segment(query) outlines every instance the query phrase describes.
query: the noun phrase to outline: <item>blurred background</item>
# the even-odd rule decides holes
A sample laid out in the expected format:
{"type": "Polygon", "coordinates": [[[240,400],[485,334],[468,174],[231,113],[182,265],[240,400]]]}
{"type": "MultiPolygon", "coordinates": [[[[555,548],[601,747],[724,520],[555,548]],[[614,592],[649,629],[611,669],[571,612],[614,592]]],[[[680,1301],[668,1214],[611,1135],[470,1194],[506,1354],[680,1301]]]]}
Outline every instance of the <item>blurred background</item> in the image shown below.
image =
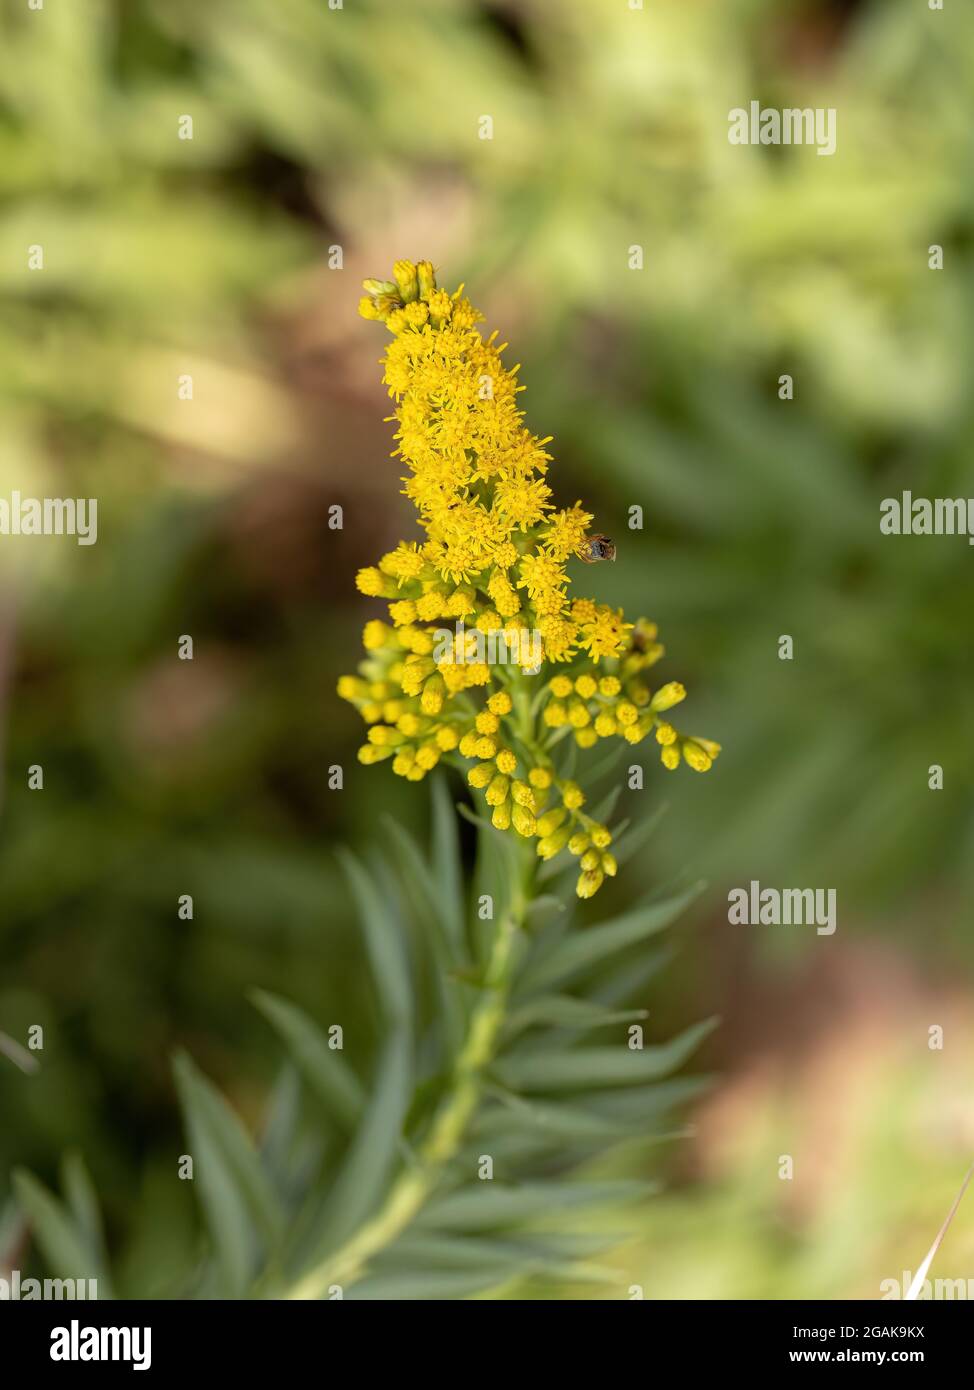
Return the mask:
{"type": "MultiPolygon", "coordinates": [[[[711,892],[676,934],[677,958],[646,1000],[655,1037],[716,1011],[724,1019],[704,1058],[715,1083],[692,1117],[693,1133],[653,1157],[668,1183],[617,1258],[649,1297],[878,1298],[881,1281],[917,1269],[974,1153],[974,798],[973,553],[962,538],[881,538],[878,505],[885,496],[973,497],[970,373],[974,285],[974,12],[889,0],[503,0],[94,0],[3,3],[0,84],[0,367],[5,385],[0,494],[98,497],[99,542],[0,539],[0,1030],[18,1039],[43,1024],[42,1067],[29,1077],[0,1055],[0,1261],[27,1268],[34,1256],[8,1202],[10,1167],[24,1164],[52,1182],[62,1153],[82,1152],[106,1207],[110,1240],[130,1289],[146,1292],[194,1248],[192,1199],[170,1178],[183,1142],[169,1065],[173,1047],[186,1047],[250,1122],[260,1114],[278,1050],[245,993],[256,984],[288,994],[320,1019],[368,1008],[368,991],[331,847],[375,835],[379,805],[423,829],[427,799],[394,777],[356,765],[357,716],[333,694],[374,608],[354,590],[354,571],[414,531],[396,483],[379,363],[384,333],[355,315],[363,275],[387,275],[395,257],[431,258],[449,288],[462,281],[521,364],[529,426],[554,437],[552,482],[562,505],[584,498],[620,559],[576,577],[588,593],[659,621],[669,654],[662,672],[689,685],[686,725],[725,744],[714,773],[670,777],[648,756],[646,790],[628,795],[630,815],[670,806],[647,857],[612,886],[620,903],[682,870],[708,879],[711,892]],[[837,108],[838,152],[728,145],[727,111],[750,103],[837,108]],[[726,892],[747,882],[836,889],[839,930],[728,926],[726,892]],[[345,790],[328,791],[327,769],[345,765],[345,790]],[[44,766],[44,792],[27,790],[29,765],[44,766]],[[27,246],[40,243],[44,272],[27,271],[27,246]],[[194,661],[176,659],[181,635],[194,636],[194,661]],[[944,270],[928,269],[929,245],[943,246],[944,270]],[[781,1154],[794,1156],[794,1180],[778,1179],[781,1154]],[[778,399],[780,375],[794,377],[794,400],[778,399]],[[794,660],[778,660],[780,635],[794,638],[794,660]],[[944,767],[943,790],[928,789],[929,765],[944,767]]],[[[933,1273],[974,1278],[974,1208],[962,1206],[933,1273]]]]}

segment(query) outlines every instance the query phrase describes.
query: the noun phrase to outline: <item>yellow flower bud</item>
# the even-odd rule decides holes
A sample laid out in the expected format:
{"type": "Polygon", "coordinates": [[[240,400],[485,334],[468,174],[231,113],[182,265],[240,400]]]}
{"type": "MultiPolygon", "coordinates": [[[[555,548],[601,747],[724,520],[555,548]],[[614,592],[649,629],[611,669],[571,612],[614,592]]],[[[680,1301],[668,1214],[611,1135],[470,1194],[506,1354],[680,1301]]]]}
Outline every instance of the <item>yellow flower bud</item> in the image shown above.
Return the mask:
{"type": "MultiPolygon", "coordinates": [[[[563,849],[567,843],[569,836],[568,828],[563,828],[540,838],[536,847],[538,855],[545,861],[553,857],[563,849]]],[[[541,833],[539,821],[539,833],[541,833]]]]}
{"type": "Polygon", "coordinates": [[[661,761],[664,767],[668,770],[674,770],[678,767],[680,760],[680,753],[679,746],[675,744],[663,747],[661,751],[661,761]]]}
{"type": "Polygon", "coordinates": [[[584,699],[590,699],[595,695],[598,688],[597,680],[590,674],[584,674],[575,680],[574,688],[578,695],[584,699]]]}
{"type": "Polygon", "coordinates": [[[359,570],[356,576],[356,588],[366,596],[376,597],[383,596],[386,592],[386,586],[387,582],[380,570],[374,567],[367,567],[359,570]]]}
{"type": "Polygon", "coordinates": [[[700,745],[711,759],[715,761],[721,750],[721,745],[717,742],[697,736],[692,736],[694,742],[700,745]]]}
{"type": "Polygon", "coordinates": [[[444,683],[442,677],[438,674],[433,674],[424,682],[421,698],[421,706],[424,712],[429,715],[435,715],[441,711],[444,700],[444,683]]]}
{"type": "Polygon", "coordinates": [[[431,263],[427,261],[420,261],[416,266],[418,285],[418,290],[420,298],[425,300],[436,287],[435,273],[431,263]]]}
{"type": "Polygon", "coordinates": [[[510,713],[513,703],[510,695],[505,691],[498,691],[489,698],[487,702],[488,709],[495,715],[502,716],[510,713]]]}
{"type": "Polygon", "coordinates": [[[617,873],[617,862],[614,856],[610,853],[603,853],[601,861],[601,866],[604,874],[609,877],[615,877],[617,873]]]}
{"type": "Polygon", "coordinates": [[[576,885],[577,896],[582,899],[592,898],[601,886],[604,879],[602,871],[598,869],[584,872],[580,875],[576,885]]]}
{"type": "Polygon", "coordinates": [[[566,675],[557,675],[549,682],[549,688],[554,696],[559,700],[567,698],[571,694],[573,689],[572,682],[566,675]]]}
{"type": "Polygon", "coordinates": [[[590,844],[589,836],[582,832],[577,832],[573,834],[568,842],[568,847],[571,854],[577,857],[582,855],[588,848],[590,844]]]}
{"type": "Polygon", "coordinates": [[[562,798],[565,806],[571,810],[578,809],[586,803],[584,795],[578,784],[572,781],[567,781],[562,784],[562,798]]]}
{"type": "Polygon", "coordinates": [[[656,713],[662,712],[681,702],[686,697],[686,690],[680,682],[670,682],[658,690],[651,699],[650,704],[651,710],[656,713]]]}
{"type": "Polygon", "coordinates": [[[515,801],[519,805],[533,809],[534,805],[534,794],[533,790],[526,782],[518,780],[512,784],[512,794],[515,801]]]}
{"type": "Polygon", "coordinates": [[[545,790],[551,786],[553,779],[553,775],[548,768],[540,767],[533,767],[528,774],[528,779],[531,785],[540,790],[545,790]]]}
{"type": "Polygon", "coordinates": [[[515,754],[509,749],[501,749],[497,754],[495,759],[496,765],[499,771],[507,775],[512,775],[517,769],[517,759],[515,754]]]}
{"type": "Polygon", "coordinates": [[[585,749],[593,746],[598,741],[598,735],[593,726],[576,730],[574,737],[578,747],[585,749]]]}
{"type": "Polygon", "coordinates": [[[509,791],[509,779],[501,774],[495,774],[490,781],[485,794],[488,805],[497,806],[507,800],[509,791]]]}
{"type": "Polygon", "coordinates": [[[555,728],[563,727],[567,720],[567,711],[565,706],[557,701],[551,701],[544,707],[543,718],[544,722],[548,727],[555,728]]]}
{"type": "Polygon", "coordinates": [[[511,825],[511,805],[510,801],[507,801],[493,808],[491,820],[492,825],[497,829],[507,831],[511,825]]]}
{"type": "Polygon", "coordinates": [[[362,281],[363,287],[369,295],[376,297],[383,296],[395,297],[398,293],[398,287],[393,281],[368,278],[362,281]]]}
{"type": "Polygon", "coordinates": [[[366,623],[363,632],[363,645],[368,650],[377,650],[385,646],[392,635],[393,630],[380,620],[374,619],[366,623]]]}
{"type": "Polygon", "coordinates": [[[488,710],[483,710],[476,716],[475,725],[478,731],[483,734],[493,734],[498,730],[500,723],[499,719],[495,714],[488,710]]]}
{"type": "Polygon", "coordinates": [[[541,836],[550,836],[555,830],[559,828],[566,819],[568,812],[563,808],[559,807],[547,812],[537,820],[537,833],[541,836]]]}
{"type": "Polygon", "coordinates": [[[655,737],[658,743],[665,746],[676,742],[678,735],[677,730],[670,724],[666,722],[661,722],[657,728],[655,737]]]}
{"type": "Polygon", "coordinates": [[[377,746],[396,747],[404,742],[404,737],[398,730],[384,725],[375,725],[368,730],[368,738],[370,743],[377,746]]]}
{"type": "Polygon", "coordinates": [[[524,837],[532,837],[535,833],[536,821],[532,812],[520,804],[514,804],[511,817],[515,830],[524,837]]]}
{"type": "Polygon", "coordinates": [[[417,271],[415,264],[407,260],[398,260],[394,263],[393,272],[400,299],[405,305],[419,298],[419,287],[417,271]]]}
{"type": "Polygon", "coordinates": [[[439,725],[436,730],[435,735],[436,741],[439,747],[444,751],[450,751],[457,748],[460,738],[459,733],[455,727],[446,725],[439,725]]]}
{"type": "Polygon", "coordinates": [[[596,825],[592,827],[591,838],[593,845],[600,849],[606,849],[612,842],[612,836],[607,827],[600,825],[596,825]]]}
{"type": "Polygon", "coordinates": [[[568,708],[568,719],[570,724],[577,729],[583,728],[591,722],[591,716],[585,704],[578,701],[573,701],[568,708]]]}
{"type": "Polygon", "coordinates": [[[482,762],[470,769],[467,774],[469,784],[476,788],[481,789],[487,786],[494,774],[494,765],[490,762],[482,762]]]}
{"type": "Polygon", "coordinates": [[[690,767],[699,772],[706,772],[712,765],[712,760],[702,746],[693,739],[684,739],[682,746],[682,751],[684,759],[690,767]]]}
{"type": "Polygon", "coordinates": [[[337,692],[340,698],[350,701],[363,698],[368,690],[366,682],[357,677],[347,675],[340,677],[337,686],[337,692]]]}
{"type": "Polygon", "coordinates": [[[402,627],[414,622],[417,616],[415,603],[410,600],[400,600],[389,605],[389,615],[392,622],[396,627],[402,627]]]}
{"type": "Polygon", "coordinates": [[[621,684],[617,677],[613,676],[604,676],[599,681],[598,685],[599,693],[604,696],[610,698],[615,696],[621,691],[621,684]]]}

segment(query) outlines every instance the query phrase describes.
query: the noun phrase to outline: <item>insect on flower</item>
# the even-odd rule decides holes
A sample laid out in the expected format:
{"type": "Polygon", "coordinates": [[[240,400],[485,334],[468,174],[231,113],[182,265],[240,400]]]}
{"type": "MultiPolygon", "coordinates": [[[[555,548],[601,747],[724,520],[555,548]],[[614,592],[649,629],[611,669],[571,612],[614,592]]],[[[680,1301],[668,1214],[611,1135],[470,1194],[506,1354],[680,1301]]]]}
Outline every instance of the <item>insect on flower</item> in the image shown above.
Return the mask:
{"type": "Polygon", "coordinates": [[[616,544],[609,537],[599,534],[584,538],[583,544],[575,552],[578,558],[587,563],[595,563],[605,560],[615,561],[617,554],[616,544]]]}

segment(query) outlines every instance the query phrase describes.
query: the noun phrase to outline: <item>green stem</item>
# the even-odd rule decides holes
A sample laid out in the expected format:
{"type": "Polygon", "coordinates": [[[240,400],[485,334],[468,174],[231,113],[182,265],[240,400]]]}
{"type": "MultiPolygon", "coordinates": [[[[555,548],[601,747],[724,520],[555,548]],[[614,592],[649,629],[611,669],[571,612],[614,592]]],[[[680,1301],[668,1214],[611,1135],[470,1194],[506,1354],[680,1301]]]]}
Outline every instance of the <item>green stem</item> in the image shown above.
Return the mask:
{"type": "Polygon", "coordinates": [[[335,1285],[346,1287],[363,1276],[371,1259],[404,1232],[436,1190],[444,1170],[456,1154],[483,1092],[484,1074],[494,1056],[500,1031],[505,1019],[516,945],[531,900],[536,860],[531,842],[525,841],[524,869],[515,888],[510,911],[500,920],[486,968],[483,995],[470,1016],[468,1029],[452,1070],[451,1083],[413,1165],[398,1177],[381,1209],[348,1242],[296,1282],[284,1296],[298,1300],[320,1299],[335,1285]]]}

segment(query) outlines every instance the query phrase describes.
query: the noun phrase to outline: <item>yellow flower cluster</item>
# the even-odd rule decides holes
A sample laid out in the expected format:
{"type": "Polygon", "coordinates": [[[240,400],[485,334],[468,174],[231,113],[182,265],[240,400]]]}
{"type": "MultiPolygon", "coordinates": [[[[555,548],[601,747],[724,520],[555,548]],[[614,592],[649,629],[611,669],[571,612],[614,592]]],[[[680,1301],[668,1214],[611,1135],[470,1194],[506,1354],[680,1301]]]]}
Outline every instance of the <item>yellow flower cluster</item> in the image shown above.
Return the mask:
{"type": "Polygon", "coordinates": [[[402,543],[356,577],[361,593],[388,601],[388,621],[370,620],[362,635],[367,654],[356,675],[341,678],[338,693],[355,705],[370,729],[358,756],[364,764],[390,759],[394,772],[418,781],[443,758],[472,760],[467,781],[482,792],[495,826],[537,840],[537,853],[545,860],[565,849],[579,859],[578,895],[588,898],[617,870],[608,829],[585,814],[582,788],[556,774],[552,750],[569,733],[582,749],[615,735],[635,745],[654,731],[664,767],[708,770],[720,749],[713,741],[680,735],[663,715],[686,695],[675,681],[653,692],[642,676],[663,654],[654,625],[625,623],[622,612],[585,598],[569,599],[569,560],[592,559],[591,516],[581,505],[555,510],[547,483],[549,439],[530,434],[517,404],[517,368],[504,367],[495,332],[485,339],[477,326],[483,317],[458,290],[452,296],[437,287],[431,264],[398,261],[390,281],[366,280],[361,315],[384,322],[393,335],[384,358],[384,380],[395,403],[396,456],[408,467],[402,489],[416,507],[425,540],[402,543]],[[563,668],[547,682],[538,680],[544,662],[563,668]]]}

